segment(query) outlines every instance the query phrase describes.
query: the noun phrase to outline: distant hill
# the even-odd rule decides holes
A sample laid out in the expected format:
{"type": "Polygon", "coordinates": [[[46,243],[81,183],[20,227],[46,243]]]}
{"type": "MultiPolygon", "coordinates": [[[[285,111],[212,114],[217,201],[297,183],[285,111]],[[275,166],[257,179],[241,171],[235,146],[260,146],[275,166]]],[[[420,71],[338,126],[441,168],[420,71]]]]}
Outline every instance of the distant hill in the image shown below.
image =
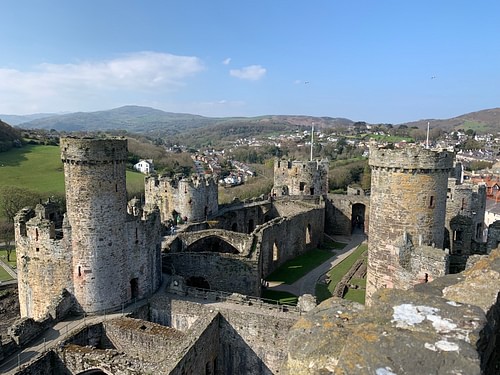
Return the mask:
{"type": "Polygon", "coordinates": [[[450,131],[462,129],[465,130],[472,129],[479,133],[493,133],[495,134],[500,131],[500,108],[493,108],[469,113],[456,117],[448,119],[425,119],[403,124],[409,127],[416,126],[420,128],[426,128],[429,121],[431,128],[439,128],[445,131],[450,131]]]}
{"type": "Polygon", "coordinates": [[[0,120],[0,152],[8,150],[15,146],[20,146],[21,144],[22,137],[19,131],[15,129],[8,124],[0,120]]]}
{"type": "MultiPolygon", "coordinates": [[[[256,136],[263,136],[287,132],[303,128],[308,128],[314,123],[315,128],[345,128],[355,123],[350,119],[341,118],[286,115],[273,115],[254,117],[235,117],[215,118],[189,114],[167,112],[148,107],[138,106],[126,106],[109,110],[93,112],[81,112],[58,115],[33,115],[39,118],[16,124],[23,128],[54,129],[58,131],[103,131],[118,130],[142,134],[152,137],[159,137],[176,143],[189,144],[194,146],[213,144],[223,141],[256,136]]],[[[408,127],[416,126],[424,129],[429,121],[432,128],[440,128],[446,131],[462,129],[474,129],[477,133],[496,132],[500,130],[500,108],[496,108],[474,112],[449,119],[425,119],[413,122],[405,123],[408,127]]]]}
{"type": "Polygon", "coordinates": [[[26,122],[19,124],[20,127],[25,128],[54,129],[60,131],[78,131],[123,130],[138,133],[149,133],[164,132],[167,134],[177,133],[178,130],[195,127],[204,126],[212,123],[217,120],[201,116],[186,114],[171,113],[147,107],[135,106],[125,106],[119,108],[108,110],[92,112],[80,112],[61,115],[55,115],[26,122]]]}
{"type": "Polygon", "coordinates": [[[13,126],[30,121],[39,119],[47,117],[53,116],[56,114],[46,113],[36,113],[38,114],[20,115],[12,115],[0,114],[0,120],[5,122],[13,126]]]}
{"type": "Polygon", "coordinates": [[[347,126],[353,123],[351,120],[339,118],[300,116],[270,116],[213,118],[196,115],[165,112],[154,108],[138,106],[125,106],[118,108],[104,111],[90,112],[82,112],[50,116],[18,124],[18,127],[36,129],[54,129],[58,131],[91,131],[124,130],[130,132],[182,140],[187,137],[199,143],[207,137],[213,137],[217,140],[223,137],[247,137],[267,133],[292,129],[302,126],[310,127],[313,122],[316,127],[332,127],[347,126]]]}

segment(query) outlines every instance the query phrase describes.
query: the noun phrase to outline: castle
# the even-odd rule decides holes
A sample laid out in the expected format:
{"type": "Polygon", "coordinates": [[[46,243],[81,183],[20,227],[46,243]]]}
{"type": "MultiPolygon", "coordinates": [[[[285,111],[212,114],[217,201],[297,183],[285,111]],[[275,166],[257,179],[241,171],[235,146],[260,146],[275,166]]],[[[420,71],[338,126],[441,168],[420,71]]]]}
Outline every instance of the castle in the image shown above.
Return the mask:
{"type": "Polygon", "coordinates": [[[271,195],[218,207],[215,182],[209,179],[147,177],[145,206],[135,199],[127,204],[125,190],[125,140],[61,139],[61,156],[65,167],[67,214],[61,219],[49,203],[22,211],[16,216],[16,243],[18,247],[19,291],[22,317],[43,319],[48,315],[57,320],[70,311],[94,314],[117,309],[133,300],[146,298],[159,288],[162,266],[169,293],[156,294],[130,316],[88,326],[33,364],[40,374],[55,365],[62,374],[94,373],[243,374],[337,374],[412,373],[410,356],[393,357],[382,350],[397,350],[401,346],[385,339],[387,331],[410,345],[422,344],[411,351],[414,358],[423,353],[438,362],[441,354],[450,357],[446,365],[438,364],[450,373],[471,368],[470,374],[499,367],[497,343],[499,317],[494,284],[498,256],[491,256],[491,263],[479,262],[476,254],[486,254],[498,246],[500,231],[492,230],[485,242],[482,234],[483,190],[462,183],[453,165],[453,153],[412,147],[397,149],[371,147],[372,188],[370,197],[355,189],[348,195],[328,195],[328,162],[275,161],[275,182],[271,195]],[[259,299],[265,277],[286,261],[322,244],[323,233],[350,234],[354,231],[369,232],[367,299],[370,309],[349,301],[330,299],[303,316],[313,306],[302,296],[297,310],[276,309],[259,299]],[[477,278],[486,273],[491,280],[483,281],[494,295],[464,296],[459,290],[478,288],[477,278]],[[451,263],[458,269],[470,268],[466,277],[449,275],[451,263]],[[417,315],[425,310],[424,318],[406,322],[406,316],[417,315]],[[183,223],[174,234],[164,226],[183,223]],[[418,326],[425,318],[441,324],[418,326]],[[445,301],[444,296],[461,303],[445,301]],[[467,303],[482,307],[472,309],[467,303]]]}

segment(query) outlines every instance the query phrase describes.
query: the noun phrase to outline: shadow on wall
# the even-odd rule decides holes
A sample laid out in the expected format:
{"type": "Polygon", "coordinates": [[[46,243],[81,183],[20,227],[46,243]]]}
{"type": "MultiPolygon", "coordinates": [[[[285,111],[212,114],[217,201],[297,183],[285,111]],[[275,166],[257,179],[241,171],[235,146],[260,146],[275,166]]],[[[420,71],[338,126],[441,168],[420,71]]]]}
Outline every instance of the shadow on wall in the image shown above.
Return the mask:
{"type": "MultiPolygon", "coordinates": [[[[272,375],[273,373],[254,350],[249,346],[241,336],[224,317],[220,316],[220,333],[221,337],[219,343],[219,355],[221,359],[219,363],[218,373],[227,374],[249,374],[272,375]]],[[[265,353],[260,354],[265,356],[265,353]]]]}

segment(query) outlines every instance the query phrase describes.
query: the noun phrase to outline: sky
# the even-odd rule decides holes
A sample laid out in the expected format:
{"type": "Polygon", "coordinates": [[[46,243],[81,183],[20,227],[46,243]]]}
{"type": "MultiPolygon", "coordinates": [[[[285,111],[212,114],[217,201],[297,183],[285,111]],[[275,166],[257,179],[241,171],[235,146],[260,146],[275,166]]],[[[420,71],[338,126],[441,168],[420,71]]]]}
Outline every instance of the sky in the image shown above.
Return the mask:
{"type": "Polygon", "coordinates": [[[170,112],[182,112],[214,117],[276,115],[302,115],[340,117],[372,123],[399,123],[424,119],[448,118],[479,110],[500,107],[500,0],[417,0],[343,0],[119,0],[0,0],[0,114],[56,113],[105,110],[126,105],[148,106],[170,112]]]}

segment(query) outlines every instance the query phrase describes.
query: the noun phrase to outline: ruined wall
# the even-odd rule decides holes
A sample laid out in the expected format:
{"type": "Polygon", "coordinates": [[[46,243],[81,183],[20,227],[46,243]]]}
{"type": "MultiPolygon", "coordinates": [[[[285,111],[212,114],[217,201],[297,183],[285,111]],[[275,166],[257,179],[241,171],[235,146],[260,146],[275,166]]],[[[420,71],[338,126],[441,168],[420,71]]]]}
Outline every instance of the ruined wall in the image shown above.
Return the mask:
{"type": "Polygon", "coordinates": [[[276,209],[281,214],[287,211],[287,215],[281,218],[275,219],[268,223],[261,226],[258,232],[257,232],[261,266],[262,278],[264,278],[285,262],[319,246],[323,242],[324,220],[324,205],[314,206],[301,206],[299,202],[294,203],[290,202],[276,202],[276,209]]]}
{"type": "Polygon", "coordinates": [[[370,196],[353,195],[329,194],[325,202],[325,232],[329,234],[344,235],[350,235],[353,231],[353,229],[358,229],[367,233],[369,225],[370,196]]]}
{"type": "Polygon", "coordinates": [[[272,195],[276,196],[289,195],[323,195],[328,193],[328,161],[289,161],[276,159],[274,165],[274,185],[272,191],[272,195]]]}
{"type": "Polygon", "coordinates": [[[236,255],[232,254],[215,253],[209,252],[195,253],[190,252],[186,253],[170,253],[165,255],[165,261],[174,267],[175,274],[185,278],[189,285],[203,287],[203,286],[190,283],[190,281],[204,279],[208,284],[205,288],[252,295],[256,296],[260,295],[260,281],[257,261],[236,255]]]}
{"type": "Polygon", "coordinates": [[[274,218],[277,214],[269,200],[252,204],[243,204],[226,207],[217,216],[213,218],[213,225],[218,228],[229,230],[242,233],[250,233],[259,225],[274,218]]]}
{"type": "Polygon", "coordinates": [[[161,239],[160,235],[161,231],[160,212],[157,210],[145,214],[141,217],[129,217],[129,221],[126,223],[127,243],[127,267],[124,276],[127,282],[128,279],[127,300],[141,299],[151,295],[158,289],[161,283],[161,239]]]}
{"type": "Polygon", "coordinates": [[[15,230],[17,261],[18,285],[21,317],[29,317],[37,320],[44,319],[51,310],[51,305],[57,300],[64,289],[72,289],[72,271],[71,267],[72,257],[69,240],[71,236],[69,232],[69,228],[65,228],[65,236],[61,239],[56,238],[55,223],[43,216],[43,207],[38,207],[36,212],[30,209],[23,209],[15,216],[15,230]]]}
{"type": "Polygon", "coordinates": [[[367,280],[367,298],[368,304],[372,295],[378,288],[391,287],[397,284],[403,287],[397,280],[397,272],[400,268],[399,261],[400,246],[403,239],[416,247],[422,245],[434,245],[438,249],[443,247],[448,175],[453,165],[453,154],[445,151],[438,152],[418,147],[407,147],[403,149],[381,149],[371,146],[369,164],[372,169],[368,263],[367,280]]]}
{"type": "Polygon", "coordinates": [[[454,179],[449,179],[446,207],[446,219],[445,223],[447,231],[444,243],[444,247],[449,248],[452,254],[472,255],[474,247],[472,241],[483,242],[483,235],[486,200],[486,190],[485,185],[476,185],[468,183],[460,184],[454,179]]]}
{"type": "Polygon", "coordinates": [[[202,221],[217,214],[218,210],[218,188],[216,178],[208,178],[196,176],[177,178],[173,178],[154,176],[150,176],[146,178],[145,187],[145,194],[146,204],[155,204],[160,208],[162,221],[175,220],[180,219],[184,222],[186,217],[188,221],[193,222],[202,221]]]}
{"type": "Polygon", "coordinates": [[[208,314],[219,313],[217,337],[211,345],[215,346],[217,351],[216,370],[215,374],[246,374],[250,375],[273,374],[279,373],[280,367],[286,356],[285,350],[288,330],[298,318],[296,314],[280,312],[273,310],[244,307],[232,308],[223,304],[202,304],[194,302],[161,297],[153,300],[151,304],[152,316],[161,314],[161,320],[184,332],[188,335],[195,329],[200,326],[200,319],[208,314]]]}

